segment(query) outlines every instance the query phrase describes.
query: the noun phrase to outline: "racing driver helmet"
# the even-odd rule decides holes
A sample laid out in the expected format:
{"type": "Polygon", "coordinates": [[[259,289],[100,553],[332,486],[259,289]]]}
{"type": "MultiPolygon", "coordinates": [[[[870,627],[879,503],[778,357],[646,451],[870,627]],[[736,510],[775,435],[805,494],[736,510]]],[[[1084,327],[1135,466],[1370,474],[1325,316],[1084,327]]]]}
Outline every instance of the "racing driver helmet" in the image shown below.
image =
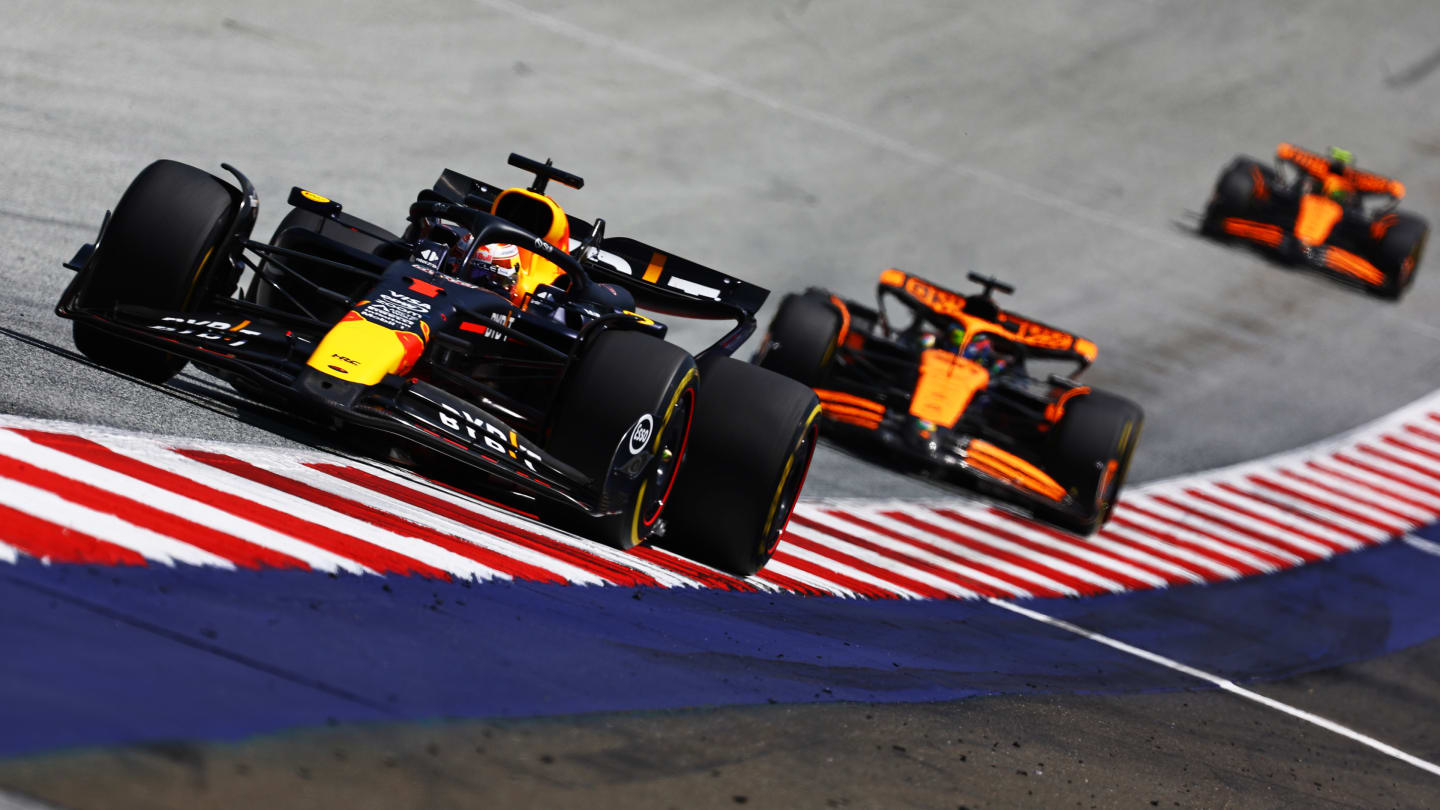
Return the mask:
{"type": "Polygon", "coordinates": [[[518,246],[505,243],[491,243],[479,246],[472,259],[470,269],[470,280],[477,282],[486,282],[502,288],[508,292],[513,286],[521,266],[518,246]]]}

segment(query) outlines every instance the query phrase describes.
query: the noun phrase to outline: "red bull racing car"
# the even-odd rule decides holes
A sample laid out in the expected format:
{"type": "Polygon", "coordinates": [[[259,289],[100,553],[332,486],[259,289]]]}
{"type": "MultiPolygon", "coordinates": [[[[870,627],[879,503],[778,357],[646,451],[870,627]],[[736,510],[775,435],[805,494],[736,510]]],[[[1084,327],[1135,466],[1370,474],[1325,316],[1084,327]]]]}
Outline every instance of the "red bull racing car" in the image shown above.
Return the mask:
{"type": "Polygon", "coordinates": [[[626,237],[606,237],[604,221],[570,217],[545,191],[550,180],[579,189],[584,180],[550,165],[511,154],[510,163],[535,175],[530,187],[498,187],[448,170],[408,208],[408,224],[400,236],[355,216],[319,193],[293,188],[289,212],[268,244],[251,239],[258,203],[252,184],[233,167],[234,185],[191,166],[162,159],[140,173],[105,219],[96,243],[83,246],[67,266],[76,272],[56,310],[73,321],[76,346],[103,367],[162,383],[192,361],[250,394],[270,399],[386,452],[459,467],[477,484],[496,485],[553,505],[595,539],[625,548],[651,541],[736,574],[752,574],[769,560],[800,491],[817,436],[820,408],[815,394],[803,385],[729,356],[754,330],[767,290],[626,237]],[[695,357],[665,340],[666,325],[636,312],[640,309],[677,316],[735,320],[734,328],[695,357]]]}
{"type": "Polygon", "coordinates": [[[966,296],[893,268],[881,274],[875,308],[815,288],[784,299],[753,361],[813,387],[822,402],[825,436],[861,452],[881,455],[903,468],[958,483],[1024,508],[1037,518],[1077,534],[1090,534],[1106,522],[1123,484],[1143,423],[1142,409],[1128,399],[1081,385],[1076,379],[1094,360],[1098,350],[1092,342],[1000,308],[993,299],[996,292],[1014,293],[1011,287],[995,279],[969,274],[983,291],[966,296]],[[1056,363],[1067,373],[1039,376],[1039,364],[1056,363]],[[886,307],[887,303],[899,306],[899,320],[886,307]]]}
{"type": "Polygon", "coordinates": [[[1246,242],[1284,261],[1319,269],[1388,299],[1398,299],[1414,280],[1428,234],[1428,225],[1422,218],[1396,209],[1406,190],[1399,181],[1353,168],[1353,157],[1343,149],[1332,149],[1328,157],[1283,143],[1277,146],[1275,167],[1267,166],[1252,158],[1239,155],[1221,172],[1201,223],[1201,232],[1218,239],[1246,242]],[[1367,199],[1380,201],[1377,207],[1366,208],[1367,199]]]}

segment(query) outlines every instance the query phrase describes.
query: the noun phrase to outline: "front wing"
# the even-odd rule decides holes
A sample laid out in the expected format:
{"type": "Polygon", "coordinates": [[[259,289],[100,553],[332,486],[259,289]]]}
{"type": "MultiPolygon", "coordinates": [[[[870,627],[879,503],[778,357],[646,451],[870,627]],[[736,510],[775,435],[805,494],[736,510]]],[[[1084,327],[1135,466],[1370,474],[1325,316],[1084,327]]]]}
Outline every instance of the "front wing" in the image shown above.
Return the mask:
{"type": "Polygon", "coordinates": [[[910,415],[887,407],[881,403],[844,392],[816,389],[822,404],[824,420],[823,435],[863,454],[886,456],[928,476],[948,480],[991,497],[1027,508],[1040,519],[1057,512],[1085,517],[1085,507],[1040,465],[976,436],[939,430],[928,431],[929,435],[917,430],[910,415]]]}
{"type": "MultiPolygon", "coordinates": [[[[304,365],[318,342],[290,329],[228,313],[171,313],[125,306],[103,313],[73,308],[73,296],[65,296],[56,310],[62,316],[91,323],[117,335],[183,356],[231,380],[239,379],[268,398],[324,427],[361,428],[421,446],[533,494],[596,516],[613,513],[633,484],[626,471],[643,469],[643,465],[633,461],[622,469],[613,463],[605,480],[597,480],[571,467],[507,426],[503,420],[479,406],[417,378],[390,375],[377,385],[367,386],[322,374],[304,365]]],[[[617,457],[624,440],[617,441],[617,457]]]]}

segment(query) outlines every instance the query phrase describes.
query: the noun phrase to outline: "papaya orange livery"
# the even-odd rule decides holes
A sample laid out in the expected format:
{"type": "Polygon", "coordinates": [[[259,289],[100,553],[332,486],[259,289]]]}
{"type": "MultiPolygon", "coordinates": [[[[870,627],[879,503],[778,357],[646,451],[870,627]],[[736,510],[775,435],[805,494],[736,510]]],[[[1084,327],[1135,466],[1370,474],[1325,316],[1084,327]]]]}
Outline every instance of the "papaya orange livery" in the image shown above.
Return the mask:
{"type": "Polygon", "coordinates": [[[933,349],[922,352],[918,380],[911,398],[909,413],[916,418],[947,428],[952,428],[979,391],[983,390],[989,381],[989,372],[974,361],[968,360],[951,351],[933,349]]]}
{"type": "Polygon", "coordinates": [[[1398,208],[1407,190],[1398,180],[1355,168],[1350,152],[1332,148],[1327,156],[1283,142],[1276,147],[1277,164],[1273,167],[1240,155],[1221,171],[1200,222],[1200,232],[1215,239],[1248,244],[1283,262],[1322,271],[1339,280],[1364,288],[1383,298],[1397,299],[1409,288],[1423,253],[1429,230],[1426,220],[1398,208]]]}
{"type": "Polygon", "coordinates": [[[848,299],[819,288],[786,297],[770,325],[767,340],[754,359],[761,365],[810,384],[820,400],[827,438],[877,462],[974,489],[1028,511],[1035,518],[1067,531],[1089,534],[1105,523],[1135,448],[1144,413],[1132,401],[1075,382],[1099,355],[1095,342],[1001,307],[995,295],[1014,293],[1012,286],[990,276],[967,275],[981,290],[966,295],[893,267],[880,273],[874,305],[848,299]],[[1038,361],[1047,361],[1044,372],[1031,371],[1038,361]]]}

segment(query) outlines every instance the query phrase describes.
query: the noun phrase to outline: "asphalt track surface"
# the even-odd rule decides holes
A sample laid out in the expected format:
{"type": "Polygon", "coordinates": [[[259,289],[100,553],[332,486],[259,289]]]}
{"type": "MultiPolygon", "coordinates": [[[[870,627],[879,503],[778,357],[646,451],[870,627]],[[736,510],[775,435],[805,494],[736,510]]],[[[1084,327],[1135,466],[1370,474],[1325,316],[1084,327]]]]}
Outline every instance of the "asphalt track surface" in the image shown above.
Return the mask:
{"type": "MultiPolygon", "coordinates": [[[[1141,401],[1149,418],[1132,476],[1144,480],[1212,467],[1298,446],[1373,418],[1435,389],[1440,376],[1440,284],[1429,266],[1399,305],[1193,237],[1184,213],[1201,207],[1218,170],[1237,151],[1265,157],[1278,141],[1350,147],[1364,166],[1404,180],[1411,210],[1440,217],[1440,89],[1433,3],[1393,2],[1364,14],[1346,3],[1047,3],[873,6],[861,3],[513,3],[497,0],[399,9],[390,4],[249,3],[241,7],[13,2],[0,51],[0,248],[0,360],[10,372],[0,394],[2,411],[203,438],[281,445],[311,439],[212,392],[213,381],[192,372],[163,392],[70,361],[68,327],[49,312],[68,275],[60,267],[145,162],[164,156],[215,169],[223,159],[246,170],[261,192],[261,235],[278,223],[290,184],[306,185],[385,225],[446,165],[501,183],[523,178],[502,164],[509,150],[545,158],[586,177],[587,189],[557,195],[574,213],[781,291],[820,283],[850,296],[868,296],[879,270],[891,265],[957,284],[964,269],[996,274],[1017,284],[1016,309],[1095,339],[1102,356],[1088,380],[1141,401]]],[[[1028,782],[986,796],[999,805],[1138,806],[1160,758],[1129,743],[1155,734],[1189,702],[1226,727],[1191,744],[1286,756],[1312,732],[1272,714],[1209,695],[982,700],[942,707],[875,709],[890,727],[861,725],[864,707],[745,709],[704,716],[590,718],[505,729],[517,752],[553,750],[618,724],[638,741],[630,775],[651,774],[651,804],[701,785],[707,775],[653,765],[666,740],[720,724],[747,745],[816,746],[817,758],[780,758],[769,795],[836,778],[879,791],[914,774],[853,760],[837,778],[817,765],[827,737],[908,747],[945,727],[1045,729],[1058,751],[1107,746],[1084,729],[1104,728],[1125,759],[1102,774],[1112,793],[1074,790],[1032,799],[1028,782]]],[[[1319,713],[1359,708],[1370,733],[1434,758],[1434,643],[1394,656],[1270,687],[1312,701],[1319,713]]],[[[825,449],[817,458],[808,494],[927,497],[936,491],[825,449]]],[[[1336,746],[1320,754],[1319,772],[1394,778],[1419,793],[1345,793],[1340,804],[1422,805],[1427,785],[1371,753],[1336,746]]],[[[1285,774],[1212,772],[1193,778],[1258,806],[1307,802],[1277,791],[1285,774]]],[[[677,337],[694,345],[705,333],[676,326],[677,337]]],[[[397,752],[421,738],[397,730],[397,752]]]]}

